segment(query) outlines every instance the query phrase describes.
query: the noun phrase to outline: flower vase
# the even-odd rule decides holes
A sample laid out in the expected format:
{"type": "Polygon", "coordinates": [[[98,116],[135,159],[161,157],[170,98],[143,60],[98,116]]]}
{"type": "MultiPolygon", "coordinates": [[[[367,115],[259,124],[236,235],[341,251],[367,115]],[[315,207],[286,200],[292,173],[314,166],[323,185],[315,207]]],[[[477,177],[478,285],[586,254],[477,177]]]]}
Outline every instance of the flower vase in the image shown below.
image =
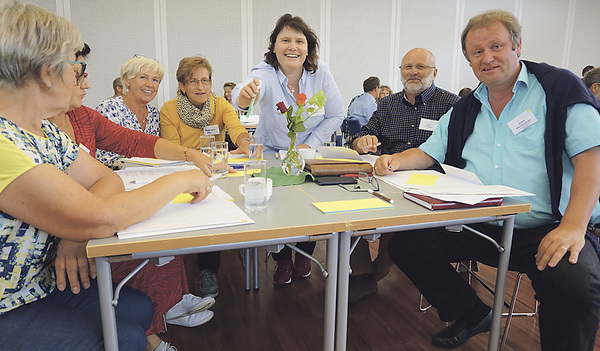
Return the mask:
{"type": "Polygon", "coordinates": [[[298,150],[297,145],[297,133],[293,133],[290,137],[290,144],[287,152],[285,156],[282,161],[282,168],[283,172],[287,175],[299,175],[302,171],[304,169],[305,163],[298,150]]]}

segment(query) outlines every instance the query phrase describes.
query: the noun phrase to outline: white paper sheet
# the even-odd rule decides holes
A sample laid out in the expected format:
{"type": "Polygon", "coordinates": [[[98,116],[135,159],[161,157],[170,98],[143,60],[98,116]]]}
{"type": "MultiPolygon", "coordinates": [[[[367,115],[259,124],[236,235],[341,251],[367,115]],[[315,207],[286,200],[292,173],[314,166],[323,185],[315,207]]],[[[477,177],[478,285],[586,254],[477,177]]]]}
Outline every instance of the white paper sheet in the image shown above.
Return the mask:
{"type": "Polygon", "coordinates": [[[379,178],[405,191],[430,196],[441,200],[459,202],[472,205],[482,201],[488,198],[501,197],[533,196],[534,194],[523,191],[503,185],[482,185],[481,181],[473,173],[452,167],[449,172],[455,175],[444,174],[434,171],[397,171],[390,175],[379,178]],[[437,178],[434,185],[414,184],[407,183],[414,174],[436,176],[437,178]]]}
{"type": "Polygon", "coordinates": [[[250,217],[234,203],[232,198],[225,192],[217,186],[213,186],[212,192],[206,198],[199,202],[194,204],[186,203],[170,203],[151,217],[146,220],[128,227],[118,232],[119,239],[133,238],[178,232],[183,232],[197,230],[223,227],[241,225],[255,223],[250,217]]]}
{"type": "Polygon", "coordinates": [[[186,164],[187,162],[182,160],[176,161],[172,160],[168,160],[149,158],[137,157],[128,158],[124,159],[124,162],[128,162],[133,164],[140,165],[156,167],[170,166],[186,164]]]}

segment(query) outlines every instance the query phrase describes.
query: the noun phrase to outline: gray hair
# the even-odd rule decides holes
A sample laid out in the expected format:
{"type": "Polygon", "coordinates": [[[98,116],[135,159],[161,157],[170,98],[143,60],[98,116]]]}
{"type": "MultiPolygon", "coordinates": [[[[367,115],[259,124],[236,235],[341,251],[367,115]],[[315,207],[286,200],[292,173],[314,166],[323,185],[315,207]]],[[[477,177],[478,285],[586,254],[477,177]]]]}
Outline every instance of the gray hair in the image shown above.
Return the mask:
{"type": "Polygon", "coordinates": [[[146,57],[139,55],[135,55],[134,57],[128,60],[122,65],[120,73],[121,82],[123,83],[123,95],[127,95],[129,88],[124,85],[126,75],[128,79],[132,79],[136,77],[143,71],[149,70],[150,71],[156,71],[159,77],[159,84],[162,80],[164,75],[164,68],[162,64],[155,60],[151,58],[146,57]]]}
{"type": "Polygon", "coordinates": [[[516,16],[505,10],[489,10],[471,18],[461,34],[461,43],[463,54],[470,63],[466,49],[466,36],[471,29],[475,27],[487,26],[494,23],[499,22],[503,24],[509,31],[513,44],[513,50],[516,50],[521,40],[521,26],[516,16]]]}
{"type": "Polygon", "coordinates": [[[61,75],[68,64],[69,57],[84,46],[80,33],[71,22],[38,6],[29,4],[23,4],[13,0],[3,1],[0,7],[0,88],[12,90],[22,88],[28,80],[32,78],[41,83],[41,70],[46,63],[50,69],[61,75]]]}
{"type": "Polygon", "coordinates": [[[593,69],[588,71],[583,78],[583,81],[588,88],[589,88],[595,83],[600,85],[600,68],[595,68],[593,69]]]}

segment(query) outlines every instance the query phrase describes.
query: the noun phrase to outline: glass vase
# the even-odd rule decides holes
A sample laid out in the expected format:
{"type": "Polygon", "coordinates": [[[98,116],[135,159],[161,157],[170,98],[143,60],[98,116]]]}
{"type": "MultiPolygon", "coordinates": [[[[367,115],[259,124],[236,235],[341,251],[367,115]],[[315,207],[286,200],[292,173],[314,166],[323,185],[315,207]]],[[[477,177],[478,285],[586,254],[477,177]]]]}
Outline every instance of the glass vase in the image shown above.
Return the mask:
{"type": "Polygon", "coordinates": [[[290,138],[290,144],[287,152],[285,156],[282,161],[282,169],[285,175],[299,175],[302,171],[304,169],[305,163],[304,159],[301,156],[298,151],[297,144],[297,133],[293,133],[290,138]]]}

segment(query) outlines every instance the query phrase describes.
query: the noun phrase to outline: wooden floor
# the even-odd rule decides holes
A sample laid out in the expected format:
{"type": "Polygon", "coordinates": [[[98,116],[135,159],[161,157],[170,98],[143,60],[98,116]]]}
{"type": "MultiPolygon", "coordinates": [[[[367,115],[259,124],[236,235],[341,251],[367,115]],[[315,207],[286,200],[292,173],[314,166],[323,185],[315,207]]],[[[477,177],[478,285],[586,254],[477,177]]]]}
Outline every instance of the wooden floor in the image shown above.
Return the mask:
{"type": "MultiPolygon", "coordinates": [[[[260,290],[245,291],[243,287],[243,271],[239,251],[223,251],[221,259],[221,266],[218,276],[220,292],[212,309],[215,313],[214,318],[206,324],[193,328],[171,326],[161,337],[176,346],[180,351],[207,350],[322,350],[323,343],[324,279],[314,263],[312,274],[308,279],[295,280],[287,286],[273,286],[272,279],[275,264],[272,259],[265,263],[265,252],[260,248],[260,290]]],[[[388,276],[378,283],[379,293],[349,306],[347,351],[380,350],[438,350],[429,341],[431,336],[447,325],[438,319],[437,313],[433,310],[422,312],[418,311],[419,292],[395,265],[388,276]]],[[[515,317],[511,326],[506,350],[540,350],[537,317],[515,317]]],[[[523,277],[516,311],[532,310],[534,302],[533,291],[528,279],[523,277]]],[[[477,351],[486,350],[489,333],[478,335],[456,350],[477,351]]],[[[188,278],[193,293],[197,288],[194,256],[187,256],[188,278]]],[[[325,242],[318,242],[314,256],[325,265],[325,242]]],[[[491,283],[495,278],[495,269],[482,267],[479,275],[491,283]]],[[[477,282],[473,283],[485,302],[491,305],[493,298],[477,282]]],[[[507,291],[512,291],[515,274],[509,273],[507,291]]],[[[595,348],[600,350],[599,337],[595,348]]],[[[376,251],[376,245],[371,248],[376,251]]]]}

